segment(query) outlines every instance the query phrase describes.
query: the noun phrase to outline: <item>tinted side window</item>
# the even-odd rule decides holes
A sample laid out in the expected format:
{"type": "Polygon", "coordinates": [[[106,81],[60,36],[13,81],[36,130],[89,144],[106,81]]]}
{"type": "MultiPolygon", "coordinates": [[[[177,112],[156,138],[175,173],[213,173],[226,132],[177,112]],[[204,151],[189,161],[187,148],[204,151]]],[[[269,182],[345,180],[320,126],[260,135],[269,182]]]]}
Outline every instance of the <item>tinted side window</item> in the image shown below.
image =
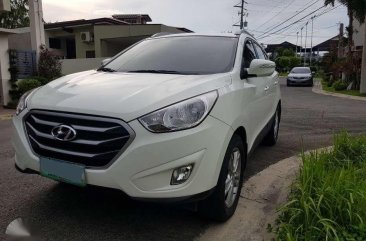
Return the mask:
{"type": "Polygon", "coordinates": [[[258,44],[254,43],[255,48],[258,55],[259,60],[260,59],[264,59],[265,60],[267,59],[267,55],[264,53],[262,49],[258,44]]]}
{"type": "Polygon", "coordinates": [[[257,58],[254,48],[251,42],[252,41],[247,41],[245,44],[243,56],[244,66],[244,68],[249,68],[252,61],[253,60],[257,58]]]}

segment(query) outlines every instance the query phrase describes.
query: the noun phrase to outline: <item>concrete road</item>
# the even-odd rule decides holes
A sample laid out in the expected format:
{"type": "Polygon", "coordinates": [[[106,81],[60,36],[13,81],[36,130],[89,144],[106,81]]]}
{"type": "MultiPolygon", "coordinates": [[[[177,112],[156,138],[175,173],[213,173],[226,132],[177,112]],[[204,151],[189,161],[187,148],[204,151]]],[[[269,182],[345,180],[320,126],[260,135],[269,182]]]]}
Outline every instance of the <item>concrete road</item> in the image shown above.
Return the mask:
{"type": "MultiPolygon", "coordinates": [[[[0,121],[0,240],[5,239],[4,233],[7,225],[13,220],[20,216],[38,228],[38,234],[42,240],[185,240],[191,240],[201,233],[212,223],[180,207],[142,203],[131,201],[123,196],[118,191],[93,188],[81,189],[59,184],[38,176],[20,174],[15,171],[12,157],[13,153],[10,143],[11,125],[9,120],[0,121]]],[[[282,80],[281,86],[283,95],[283,114],[281,126],[279,143],[274,147],[259,147],[249,161],[246,173],[247,178],[259,172],[272,164],[305,150],[313,149],[330,145],[333,133],[346,128],[351,134],[358,134],[366,131],[366,102],[344,99],[312,93],[311,88],[295,87],[287,88],[282,80]]]]}

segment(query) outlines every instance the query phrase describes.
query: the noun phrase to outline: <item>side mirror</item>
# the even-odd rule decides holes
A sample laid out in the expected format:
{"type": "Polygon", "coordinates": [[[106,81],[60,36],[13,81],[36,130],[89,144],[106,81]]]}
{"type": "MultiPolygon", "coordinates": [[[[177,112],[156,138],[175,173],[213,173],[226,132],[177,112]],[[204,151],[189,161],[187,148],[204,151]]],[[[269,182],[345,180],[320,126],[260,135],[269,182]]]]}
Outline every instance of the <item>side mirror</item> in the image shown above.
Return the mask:
{"type": "Polygon", "coordinates": [[[101,66],[107,65],[106,64],[112,60],[112,58],[108,58],[103,60],[102,59],[101,66]]]}
{"type": "Polygon", "coordinates": [[[247,69],[248,75],[248,76],[252,76],[261,77],[270,76],[274,73],[276,68],[276,64],[274,62],[267,60],[260,59],[256,59],[251,62],[249,69],[247,69]]]}

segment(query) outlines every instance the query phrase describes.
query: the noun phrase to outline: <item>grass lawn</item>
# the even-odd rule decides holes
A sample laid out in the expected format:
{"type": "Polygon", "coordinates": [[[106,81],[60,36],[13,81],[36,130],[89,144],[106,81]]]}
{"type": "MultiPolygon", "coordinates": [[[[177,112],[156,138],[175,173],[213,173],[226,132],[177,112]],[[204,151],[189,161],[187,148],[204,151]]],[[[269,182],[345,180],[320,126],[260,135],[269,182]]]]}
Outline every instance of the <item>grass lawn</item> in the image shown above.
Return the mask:
{"type": "Polygon", "coordinates": [[[333,88],[335,87],[328,87],[326,82],[322,80],[322,82],[321,80],[323,90],[329,92],[337,93],[342,94],[349,95],[353,96],[366,97],[366,94],[361,94],[359,91],[355,90],[347,90],[337,91],[333,88]]]}
{"type": "Polygon", "coordinates": [[[277,234],[276,240],[293,241],[323,241],[328,240],[351,241],[366,240],[366,136],[356,137],[351,137],[347,133],[343,133],[334,137],[334,146],[333,150],[324,151],[320,153],[313,153],[303,156],[303,165],[293,186],[288,202],[284,207],[280,209],[280,215],[275,228],[268,227],[277,234]]]}

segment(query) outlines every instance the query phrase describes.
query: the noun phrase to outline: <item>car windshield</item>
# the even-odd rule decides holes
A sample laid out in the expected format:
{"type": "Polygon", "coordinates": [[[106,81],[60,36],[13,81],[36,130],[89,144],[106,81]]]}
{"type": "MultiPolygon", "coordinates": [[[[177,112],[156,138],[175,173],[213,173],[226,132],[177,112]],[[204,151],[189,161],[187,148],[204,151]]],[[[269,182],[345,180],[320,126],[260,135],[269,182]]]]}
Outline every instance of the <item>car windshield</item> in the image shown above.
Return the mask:
{"type": "Polygon", "coordinates": [[[126,72],[149,73],[176,74],[193,75],[199,75],[223,73],[231,71],[234,65],[238,42],[238,38],[234,37],[219,37],[192,36],[188,37],[171,37],[145,40],[129,49],[116,58],[111,62],[99,69],[109,72],[126,72]]]}
{"type": "Polygon", "coordinates": [[[307,74],[311,73],[311,70],[308,68],[294,68],[291,72],[291,73],[296,74],[307,74]]]}

